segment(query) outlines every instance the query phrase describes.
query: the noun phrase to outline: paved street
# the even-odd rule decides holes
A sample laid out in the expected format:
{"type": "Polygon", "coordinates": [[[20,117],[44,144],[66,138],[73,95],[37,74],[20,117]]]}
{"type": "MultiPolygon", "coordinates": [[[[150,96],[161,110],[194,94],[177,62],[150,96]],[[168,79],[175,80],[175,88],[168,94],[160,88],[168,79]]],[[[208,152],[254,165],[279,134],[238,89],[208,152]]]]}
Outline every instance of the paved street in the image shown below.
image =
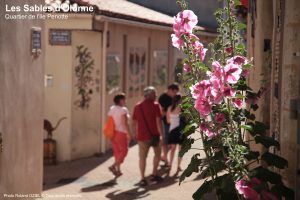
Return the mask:
{"type": "MultiPolygon", "coordinates": [[[[123,200],[141,199],[150,200],[158,199],[163,200],[185,200],[192,199],[192,195],[201,184],[201,180],[197,180],[197,175],[195,174],[188,178],[179,186],[178,182],[179,178],[172,175],[176,172],[176,168],[171,171],[170,177],[166,177],[163,169],[160,169],[160,173],[165,177],[164,181],[160,183],[152,184],[144,188],[134,185],[140,180],[138,166],[138,150],[137,145],[130,147],[129,153],[122,167],[123,175],[114,182],[112,174],[108,170],[108,166],[112,164],[113,158],[111,153],[98,157],[94,157],[60,164],[56,166],[45,166],[44,181],[44,199],[85,199],[96,200],[100,199],[123,200]]],[[[192,154],[196,152],[195,150],[191,150],[184,158],[182,164],[182,168],[185,168],[188,164],[192,154]]],[[[153,153],[151,150],[148,159],[148,166],[146,170],[147,175],[151,175],[153,153]]],[[[200,149],[201,144],[199,143],[195,145],[200,149]]]]}

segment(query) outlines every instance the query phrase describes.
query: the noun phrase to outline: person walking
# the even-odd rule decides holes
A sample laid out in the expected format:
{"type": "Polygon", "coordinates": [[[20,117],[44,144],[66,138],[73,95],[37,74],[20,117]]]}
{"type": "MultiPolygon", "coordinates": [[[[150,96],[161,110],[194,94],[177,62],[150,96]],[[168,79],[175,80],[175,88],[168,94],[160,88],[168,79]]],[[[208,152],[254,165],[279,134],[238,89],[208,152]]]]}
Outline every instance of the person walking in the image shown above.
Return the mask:
{"type": "Polygon", "coordinates": [[[156,99],[156,89],[151,86],[144,88],[144,100],[136,104],[134,108],[133,114],[133,118],[132,129],[138,143],[139,153],[139,167],[140,171],[141,179],[139,183],[140,186],[145,186],[148,184],[145,178],[146,161],[147,157],[150,147],[152,147],[154,151],[153,165],[153,169],[150,181],[159,182],[163,180],[158,174],[158,167],[161,156],[161,149],[160,144],[162,141],[162,125],[161,118],[162,116],[159,104],[155,101],[156,99]]]}
{"type": "Polygon", "coordinates": [[[168,136],[169,128],[170,124],[167,122],[167,118],[166,116],[168,108],[172,105],[173,98],[179,91],[179,87],[177,83],[173,83],[168,86],[167,91],[160,95],[159,100],[158,100],[160,105],[162,109],[162,113],[163,117],[162,117],[164,129],[163,128],[164,134],[163,133],[164,138],[164,142],[162,145],[162,153],[163,151],[162,159],[165,163],[165,167],[169,167],[167,166],[169,165],[167,156],[168,152],[168,136]]]}
{"type": "Polygon", "coordinates": [[[129,112],[127,108],[125,107],[126,103],[126,97],[124,93],[120,93],[120,94],[115,95],[114,100],[115,105],[113,105],[110,109],[107,116],[111,116],[113,118],[115,130],[114,128],[114,136],[111,141],[115,161],[109,168],[109,170],[113,173],[115,177],[118,177],[122,175],[121,168],[121,164],[123,163],[126,156],[128,152],[128,146],[131,139],[128,122],[129,120],[129,112]]]}
{"type": "MultiPolygon", "coordinates": [[[[181,116],[180,118],[181,110],[180,104],[181,102],[181,95],[177,94],[173,99],[173,101],[172,105],[168,108],[167,115],[167,122],[170,124],[168,138],[168,145],[170,145],[170,159],[169,163],[168,174],[169,174],[171,170],[175,152],[177,146],[179,146],[179,152],[180,150],[183,138],[182,131],[184,127],[184,120],[181,116]]],[[[181,170],[181,157],[178,156],[177,169],[177,170],[175,174],[176,176],[181,170]]]]}

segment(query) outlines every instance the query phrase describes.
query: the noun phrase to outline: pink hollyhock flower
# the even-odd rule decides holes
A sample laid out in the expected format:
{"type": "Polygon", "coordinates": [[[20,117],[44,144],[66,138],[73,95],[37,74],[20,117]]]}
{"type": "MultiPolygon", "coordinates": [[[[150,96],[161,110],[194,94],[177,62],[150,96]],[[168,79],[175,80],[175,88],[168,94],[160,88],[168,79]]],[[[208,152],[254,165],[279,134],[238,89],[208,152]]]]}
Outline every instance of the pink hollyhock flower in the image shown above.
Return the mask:
{"type": "Polygon", "coordinates": [[[216,113],[216,114],[214,118],[216,122],[220,124],[224,122],[225,118],[225,115],[222,113],[216,113]]]}
{"type": "Polygon", "coordinates": [[[171,34],[172,44],[173,46],[179,49],[181,49],[183,47],[184,43],[183,39],[179,36],[176,34],[171,34]]]}
{"type": "Polygon", "coordinates": [[[195,15],[193,11],[189,10],[185,10],[181,12],[180,12],[174,17],[173,22],[173,28],[174,32],[178,34],[187,33],[192,33],[193,28],[195,27],[198,22],[197,16],[195,15]]]}
{"type": "Polygon", "coordinates": [[[192,95],[194,99],[198,99],[199,97],[202,98],[206,98],[210,93],[210,89],[211,83],[207,80],[203,80],[194,85],[190,88],[191,92],[192,95]]]}
{"type": "Polygon", "coordinates": [[[200,130],[205,131],[209,130],[208,129],[205,123],[201,123],[200,126],[200,130]]]}
{"type": "Polygon", "coordinates": [[[248,183],[244,180],[240,180],[235,183],[235,186],[239,194],[244,195],[242,196],[246,199],[253,200],[259,200],[260,198],[259,194],[253,189],[250,187],[248,183]]]}
{"type": "Polygon", "coordinates": [[[264,190],[263,192],[262,190],[262,196],[264,200],[278,200],[278,198],[276,196],[269,192],[264,190]]]}
{"type": "Polygon", "coordinates": [[[197,37],[192,34],[191,34],[190,38],[191,38],[192,41],[193,39],[192,44],[196,52],[199,56],[202,62],[204,60],[207,50],[208,49],[204,48],[203,44],[199,42],[197,37]]]}
{"type": "Polygon", "coordinates": [[[191,70],[191,66],[185,63],[184,62],[183,69],[185,72],[190,72],[191,70]]]}
{"type": "Polygon", "coordinates": [[[238,79],[239,80],[241,72],[242,72],[242,70],[238,65],[231,63],[227,64],[224,68],[225,78],[224,76],[224,81],[228,83],[233,84],[237,83],[238,79]]]}
{"type": "Polygon", "coordinates": [[[205,132],[208,138],[212,138],[218,135],[219,134],[210,130],[208,130],[205,132]]]}
{"type": "Polygon", "coordinates": [[[228,61],[227,59],[227,64],[232,63],[240,66],[246,64],[248,62],[246,58],[242,56],[234,56],[234,57],[229,59],[228,61]]]}
{"type": "Polygon", "coordinates": [[[197,111],[199,112],[202,117],[206,116],[210,113],[212,109],[210,104],[207,100],[202,98],[198,98],[197,100],[196,98],[195,104],[194,106],[197,111]]]}
{"type": "Polygon", "coordinates": [[[212,64],[213,75],[221,80],[223,75],[223,69],[221,65],[218,61],[214,61],[212,64]]]}
{"type": "Polygon", "coordinates": [[[243,100],[238,98],[239,99],[235,99],[233,102],[233,105],[237,108],[241,109],[243,106],[243,100]]]}
{"type": "Polygon", "coordinates": [[[203,47],[202,51],[201,51],[198,53],[200,57],[200,58],[202,62],[205,58],[206,53],[208,49],[204,48],[203,47]]]}
{"type": "Polygon", "coordinates": [[[226,87],[225,89],[224,87],[224,92],[223,92],[226,97],[234,97],[236,93],[236,91],[230,87],[226,87]]]}
{"type": "Polygon", "coordinates": [[[223,92],[219,90],[211,90],[211,96],[214,98],[211,98],[211,101],[216,104],[220,104],[222,102],[223,98],[223,92]]]}

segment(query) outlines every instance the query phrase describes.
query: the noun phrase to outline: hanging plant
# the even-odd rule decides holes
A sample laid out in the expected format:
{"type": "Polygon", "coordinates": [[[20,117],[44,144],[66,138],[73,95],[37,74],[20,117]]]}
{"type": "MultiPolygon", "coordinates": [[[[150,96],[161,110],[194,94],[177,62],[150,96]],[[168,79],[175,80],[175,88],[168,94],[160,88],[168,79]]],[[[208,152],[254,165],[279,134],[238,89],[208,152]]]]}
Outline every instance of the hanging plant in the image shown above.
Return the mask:
{"type": "Polygon", "coordinates": [[[213,44],[210,44],[211,57],[208,63],[203,62],[207,51],[197,36],[193,34],[193,30],[198,22],[197,16],[192,11],[187,9],[187,3],[183,0],[177,1],[183,10],[174,17],[172,40],[173,46],[183,51],[188,56],[183,62],[184,68],[183,81],[186,93],[182,105],[183,113],[189,123],[184,129],[184,133],[187,137],[180,153],[181,157],[191,148],[196,139],[202,139],[205,158],[200,158],[201,151],[193,156],[190,163],[180,177],[180,182],[193,173],[200,173],[200,177],[205,180],[193,195],[193,199],[202,199],[206,193],[214,192],[218,199],[232,200],[237,199],[280,199],[284,197],[292,200],[295,193],[284,185],[281,175],[276,173],[272,169],[285,169],[288,165],[287,160],[271,152],[270,147],[279,149],[279,142],[267,134],[268,126],[261,122],[257,121],[254,112],[258,107],[257,103],[265,90],[254,92],[247,84],[247,77],[252,66],[252,60],[246,59],[246,50],[240,35],[240,30],[246,28],[245,24],[238,22],[233,12],[235,6],[240,4],[239,0],[225,0],[226,6],[222,9],[218,9],[215,14],[219,26],[218,31],[219,35],[213,44]],[[260,144],[265,147],[262,152],[254,151],[251,147],[253,143],[260,144]],[[248,134],[252,135],[250,140],[248,134]]]}
{"type": "Polygon", "coordinates": [[[77,82],[75,86],[78,88],[78,95],[80,96],[80,100],[75,101],[75,105],[76,105],[83,109],[89,107],[89,104],[91,100],[91,95],[93,91],[91,87],[92,86],[94,81],[92,75],[92,73],[94,69],[94,61],[91,56],[91,52],[87,48],[82,45],[78,46],[77,45],[77,50],[76,59],[78,59],[78,64],[75,68],[75,75],[77,79],[77,82]]]}

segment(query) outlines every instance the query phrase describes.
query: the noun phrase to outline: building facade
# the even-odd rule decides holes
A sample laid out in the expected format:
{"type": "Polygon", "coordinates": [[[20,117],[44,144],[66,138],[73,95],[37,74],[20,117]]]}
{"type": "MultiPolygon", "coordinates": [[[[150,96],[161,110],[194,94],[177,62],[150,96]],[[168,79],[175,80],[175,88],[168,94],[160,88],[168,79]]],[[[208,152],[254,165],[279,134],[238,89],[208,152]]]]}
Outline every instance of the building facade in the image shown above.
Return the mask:
{"type": "Polygon", "coordinates": [[[285,182],[296,191],[297,198],[300,199],[299,188],[300,150],[299,108],[300,74],[299,68],[300,64],[300,2],[297,0],[283,1],[285,0],[251,0],[249,3],[248,28],[248,41],[249,57],[254,57],[254,68],[250,78],[250,84],[256,91],[262,86],[267,88],[267,92],[259,104],[261,108],[258,114],[260,120],[270,124],[270,135],[279,141],[281,146],[280,150],[273,150],[290,161],[287,169],[280,171],[285,182]]]}

